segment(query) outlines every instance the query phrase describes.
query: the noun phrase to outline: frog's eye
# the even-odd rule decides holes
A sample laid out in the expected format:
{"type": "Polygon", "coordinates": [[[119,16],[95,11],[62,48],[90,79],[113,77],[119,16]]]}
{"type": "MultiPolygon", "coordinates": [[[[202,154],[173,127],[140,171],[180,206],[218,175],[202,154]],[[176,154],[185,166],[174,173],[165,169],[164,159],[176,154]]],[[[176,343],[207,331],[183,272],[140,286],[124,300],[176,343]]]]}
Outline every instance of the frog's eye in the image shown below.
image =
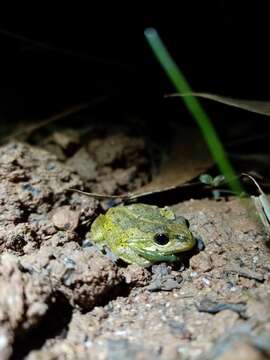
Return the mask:
{"type": "Polygon", "coordinates": [[[165,245],[169,242],[169,238],[168,235],[167,235],[163,233],[159,233],[155,235],[154,238],[155,243],[159,245],[165,245]]]}

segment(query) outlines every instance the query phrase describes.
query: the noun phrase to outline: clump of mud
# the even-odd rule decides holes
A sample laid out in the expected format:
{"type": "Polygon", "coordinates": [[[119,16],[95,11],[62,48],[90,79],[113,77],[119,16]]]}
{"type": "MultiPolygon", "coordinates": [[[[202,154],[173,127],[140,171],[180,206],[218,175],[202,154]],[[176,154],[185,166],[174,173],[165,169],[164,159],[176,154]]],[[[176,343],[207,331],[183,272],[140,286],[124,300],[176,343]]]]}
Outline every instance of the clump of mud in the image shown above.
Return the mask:
{"type": "Polygon", "coordinates": [[[50,151],[56,154],[60,160],[68,165],[80,176],[83,181],[85,186],[92,192],[112,195],[135,190],[148,182],[151,178],[151,160],[149,154],[149,145],[144,137],[135,136],[131,136],[122,132],[111,134],[102,134],[98,133],[86,139],[77,132],[69,130],[61,132],[55,132],[42,140],[43,146],[50,151]],[[80,138],[83,143],[80,143],[80,138]]]}

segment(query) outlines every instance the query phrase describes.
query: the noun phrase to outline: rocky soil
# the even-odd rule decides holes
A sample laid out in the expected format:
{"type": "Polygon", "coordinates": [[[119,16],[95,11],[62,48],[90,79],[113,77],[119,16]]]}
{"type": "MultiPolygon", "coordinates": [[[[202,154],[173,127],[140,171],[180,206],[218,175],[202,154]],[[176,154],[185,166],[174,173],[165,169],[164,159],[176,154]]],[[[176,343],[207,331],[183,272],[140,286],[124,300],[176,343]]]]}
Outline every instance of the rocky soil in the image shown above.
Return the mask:
{"type": "Polygon", "coordinates": [[[200,238],[201,250],[184,256],[182,264],[174,266],[159,264],[146,269],[115,263],[92,246],[86,238],[92,219],[112,205],[110,201],[100,201],[68,190],[74,188],[109,194],[116,194],[137,189],[148,181],[150,164],[145,139],[120,133],[101,138],[92,138],[82,147],[77,134],[71,131],[65,131],[48,136],[38,146],[20,142],[8,143],[0,148],[0,248],[0,359],[93,359],[97,360],[188,359],[270,359],[270,247],[261,224],[249,199],[233,199],[217,201],[208,199],[186,201],[173,206],[174,210],[188,219],[195,235],[200,238]]]}

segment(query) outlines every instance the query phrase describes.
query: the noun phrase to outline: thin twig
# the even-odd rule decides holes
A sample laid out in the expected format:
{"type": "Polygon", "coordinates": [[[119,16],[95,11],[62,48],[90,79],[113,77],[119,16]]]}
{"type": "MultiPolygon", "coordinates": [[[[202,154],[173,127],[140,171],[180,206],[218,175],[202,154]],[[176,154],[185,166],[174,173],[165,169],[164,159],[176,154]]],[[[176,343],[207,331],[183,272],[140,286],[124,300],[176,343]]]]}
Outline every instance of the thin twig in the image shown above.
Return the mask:
{"type": "Polygon", "coordinates": [[[76,189],[70,188],[71,189],[67,189],[67,191],[77,192],[78,193],[86,196],[95,198],[100,199],[130,199],[132,196],[132,194],[114,195],[101,194],[97,193],[87,192],[76,189]]]}
{"type": "Polygon", "coordinates": [[[248,269],[242,268],[240,266],[236,265],[232,265],[225,268],[224,271],[226,273],[234,273],[238,274],[238,275],[249,279],[253,279],[257,281],[262,282],[264,281],[264,275],[258,272],[255,272],[248,269]]]}
{"type": "Polygon", "coordinates": [[[76,192],[86,196],[95,198],[100,199],[114,199],[131,200],[135,200],[141,197],[143,197],[159,193],[166,191],[173,190],[177,188],[187,187],[196,185],[200,184],[199,182],[197,183],[189,183],[183,184],[180,186],[173,186],[165,188],[156,189],[154,190],[141,193],[129,193],[118,195],[110,195],[97,193],[87,192],[76,189],[71,188],[66,190],[69,191],[76,192]]]}
{"type": "Polygon", "coordinates": [[[130,67],[130,65],[128,64],[124,64],[111,59],[109,60],[102,58],[91,56],[87,54],[79,52],[75,52],[72,50],[57,47],[53,45],[35,40],[29,38],[20,34],[4,29],[0,29],[0,34],[4,35],[23,42],[31,44],[42,49],[48,50],[54,52],[70,56],[77,57],[88,60],[92,62],[108,65],[115,65],[121,67],[130,67]]]}

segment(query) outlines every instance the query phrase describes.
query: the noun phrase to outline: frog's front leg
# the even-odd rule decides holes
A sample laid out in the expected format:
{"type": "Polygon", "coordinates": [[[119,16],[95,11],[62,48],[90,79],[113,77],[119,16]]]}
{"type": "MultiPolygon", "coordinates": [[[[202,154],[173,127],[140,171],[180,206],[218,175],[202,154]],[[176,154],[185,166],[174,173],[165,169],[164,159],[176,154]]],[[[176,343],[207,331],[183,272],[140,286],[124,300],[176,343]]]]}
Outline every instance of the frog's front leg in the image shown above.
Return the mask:
{"type": "Polygon", "coordinates": [[[116,254],[112,252],[108,246],[104,245],[101,246],[103,247],[99,247],[99,248],[103,254],[110,258],[115,264],[119,258],[116,254]]]}
{"type": "Polygon", "coordinates": [[[119,258],[120,258],[129,264],[135,264],[142,267],[147,267],[151,265],[152,265],[152,261],[141,256],[138,252],[131,249],[125,250],[127,249],[118,249],[120,250],[118,253],[119,258]]]}

